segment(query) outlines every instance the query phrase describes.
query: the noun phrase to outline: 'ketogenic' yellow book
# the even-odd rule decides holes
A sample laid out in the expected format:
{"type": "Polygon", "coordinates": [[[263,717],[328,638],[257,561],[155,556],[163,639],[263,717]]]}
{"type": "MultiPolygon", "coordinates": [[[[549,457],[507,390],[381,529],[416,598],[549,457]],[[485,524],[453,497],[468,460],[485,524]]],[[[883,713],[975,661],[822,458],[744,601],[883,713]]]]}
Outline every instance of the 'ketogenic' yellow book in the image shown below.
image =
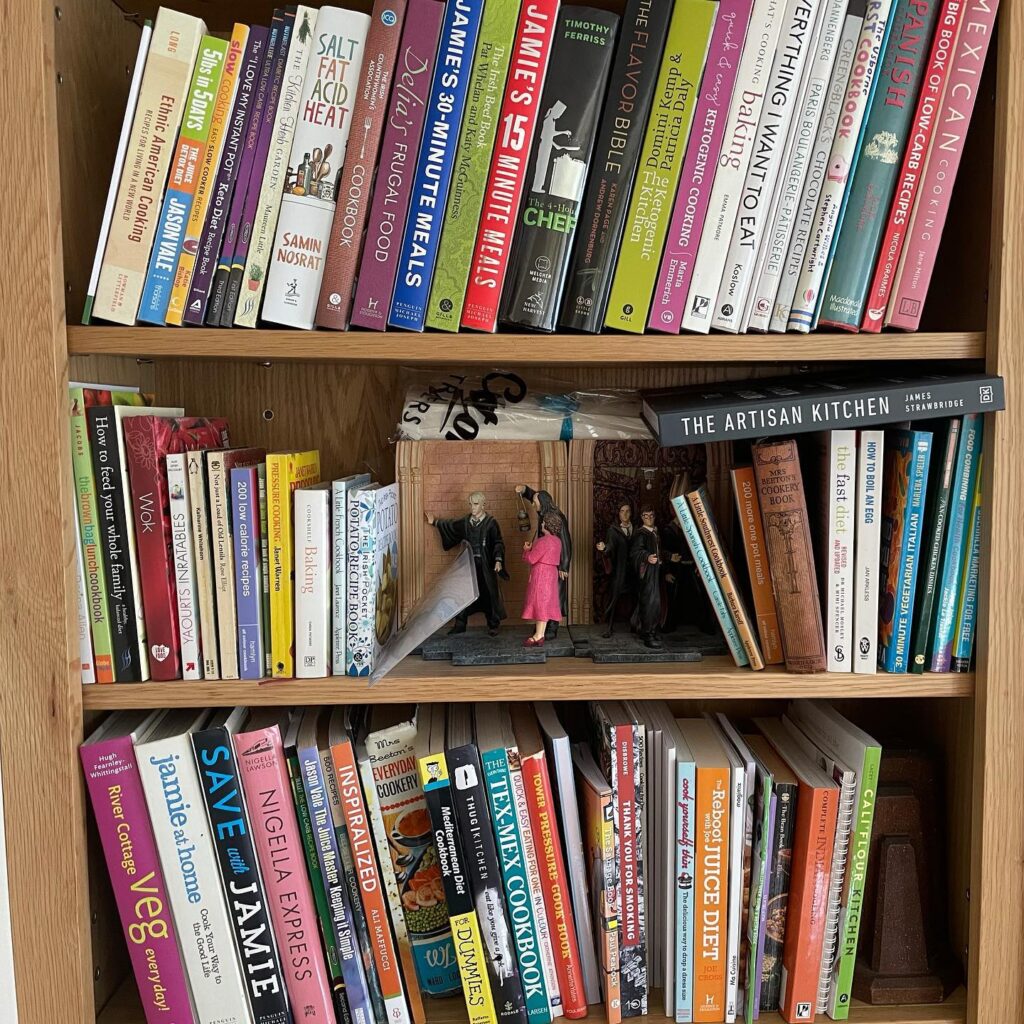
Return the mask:
{"type": "Polygon", "coordinates": [[[318,483],[320,476],[319,451],[268,453],[266,461],[267,493],[267,520],[270,585],[271,676],[291,679],[294,675],[294,559],[292,522],[293,492],[297,487],[318,483]]]}

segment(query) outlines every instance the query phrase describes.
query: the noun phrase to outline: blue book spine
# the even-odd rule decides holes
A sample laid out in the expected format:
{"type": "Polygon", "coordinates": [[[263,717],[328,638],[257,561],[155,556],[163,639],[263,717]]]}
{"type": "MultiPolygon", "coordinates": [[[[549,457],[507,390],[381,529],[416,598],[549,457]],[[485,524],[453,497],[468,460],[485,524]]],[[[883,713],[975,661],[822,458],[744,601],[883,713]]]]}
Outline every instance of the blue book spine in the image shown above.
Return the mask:
{"type": "Polygon", "coordinates": [[[418,158],[388,321],[390,326],[422,331],[453,170],[483,8],[483,0],[449,0],[446,8],[422,140],[418,158]]]}
{"type": "Polygon", "coordinates": [[[672,502],[698,571],[707,592],[731,653],[737,665],[741,667],[748,665],[749,660],[741,641],[736,626],[705,548],[695,521],[683,494],[672,497],[672,502]]]}
{"type": "Polygon", "coordinates": [[[262,610],[262,566],[260,546],[261,527],[258,492],[259,486],[256,467],[234,467],[230,472],[234,534],[235,588],[237,616],[237,636],[240,680],[261,679],[265,674],[262,610]]]}
{"type": "Polygon", "coordinates": [[[676,825],[677,847],[676,880],[675,1020],[678,1024],[693,1021],[694,952],[693,947],[694,926],[695,826],[696,766],[694,762],[679,761],[677,765],[677,794],[676,825]]]}
{"type": "Polygon", "coordinates": [[[336,942],[347,1001],[353,1024],[374,1024],[363,967],[355,931],[353,915],[319,752],[314,746],[297,750],[303,786],[307,799],[312,828],[331,914],[331,924],[336,942]]]}
{"type": "Polygon", "coordinates": [[[144,288],[137,319],[142,322],[164,326],[185,228],[190,214],[192,199],[191,194],[168,187],[164,199],[159,224],[145,281],[144,288]]]}
{"type": "Polygon", "coordinates": [[[958,606],[956,638],[953,647],[952,668],[958,672],[969,672],[972,653],[977,612],[978,580],[979,573],[982,511],[979,492],[981,488],[980,461],[979,462],[969,539],[958,606]]]}
{"type": "Polygon", "coordinates": [[[489,806],[509,915],[514,936],[528,1020],[532,1024],[549,1024],[551,1017],[538,937],[525,865],[525,854],[520,837],[505,747],[500,747],[480,752],[489,806]]]}
{"type": "Polygon", "coordinates": [[[929,671],[949,672],[951,665],[957,603],[970,523],[971,502],[974,494],[983,439],[983,417],[979,414],[970,414],[964,417],[958,451],[953,493],[948,514],[946,539],[942,562],[941,581],[937,604],[938,612],[933,638],[930,646],[929,671]]]}
{"type": "Polygon", "coordinates": [[[909,653],[914,601],[922,532],[922,527],[933,434],[923,431],[911,431],[910,436],[910,460],[907,484],[907,502],[901,530],[899,524],[900,555],[894,607],[891,640],[884,648],[882,654],[882,667],[889,672],[907,672],[909,668],[909,653]]]}

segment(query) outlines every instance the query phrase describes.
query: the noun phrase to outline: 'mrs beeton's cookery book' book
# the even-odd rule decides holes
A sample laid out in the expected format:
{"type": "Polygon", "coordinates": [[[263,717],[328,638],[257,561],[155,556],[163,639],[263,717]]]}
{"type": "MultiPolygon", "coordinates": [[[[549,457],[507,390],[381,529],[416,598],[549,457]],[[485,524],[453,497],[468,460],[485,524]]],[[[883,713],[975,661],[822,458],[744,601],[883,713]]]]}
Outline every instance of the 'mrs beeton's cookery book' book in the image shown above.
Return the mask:
{"type": "Polygon", "coordinates": [[[540,108],[540,122],[534,138],[527,170],[525,197],[520,212],[503,299],[501,319],[509,323],[552,332],[557,322],[574,234],[612,59],[619,17],[609,12],[583,7],[565,7],[560,14],[540,108]]]}

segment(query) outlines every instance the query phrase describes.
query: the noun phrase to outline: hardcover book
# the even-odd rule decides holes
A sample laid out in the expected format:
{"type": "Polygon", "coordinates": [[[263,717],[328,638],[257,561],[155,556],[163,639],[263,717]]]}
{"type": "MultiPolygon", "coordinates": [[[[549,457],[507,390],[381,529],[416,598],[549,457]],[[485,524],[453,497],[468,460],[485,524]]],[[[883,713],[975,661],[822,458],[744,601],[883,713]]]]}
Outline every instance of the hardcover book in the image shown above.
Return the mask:
{"type": "Polygon", "coordinates": [[[294,515],[296,574],[295,597],[295,670],[297,678],[320,678],[331,674],[329,647],[331,630],[331,587],[329,546],[331,529],[330,482],[298,488],[294,496],[294,515]]]}
{"type": "Polygon", "coordinates": [[[332,601],[331,624],[331,673],[335,675],[346,675],[345,659],[347,624],[347,573],[349,552],[348,545],[348,498],[350,490],[369,484],[369,474],[358,474],[333,481],[331,488],[331,591],[332,601]]]}
{"type": "Polygon", "coordinates": [[[155,20],[119,185],[91,315],[129,326],[136,322],[174,146],[182,120],[191,75],[205,27],[199,19],[162,7],[155,20]]]}
{"type": "Polygon", "coordinates": [[[266,625],[263,619],[263,575],[261,553],[262,531],[258,493],[258,466],[239,465],[230,470],[230,488],[233,522],[234,587],[237,627],[237,674],[239,679],[258,680],[266,675],[264,633],[266,625]]]}
{"type": "Polygon", "coordinates": [[[211,529],[206,481],[205,453],[201,451],[187,453],[188,494],[197,600],[201,655],[203,662],[203,678],[211,680],[220,678],[219,645],[217,630],[212,550],[210,537],[211,529]]]}
{"type": "MultiPolygon", "coordinates": [[[[370,17],[360,12],[325,6],[315,16],[315,35],[309,49],[301,93],[294,117],[294,134],[291,142],[276,228],[267,262],[263,316],[264,320],[310,330],[314,325],[333,224],[343,221],[349,207],[343,206],[343,218],[334,217],[353,118],[360,113],[358,99],[370,17]]],[[[295,39],[302,41],[301,24],[295,39]]]]}
{"type": "Polygon", "coordinates": [[[766,748],[771,749],[762,735],[744,735],[743,740],[754,759],[754,830],[751,862],[752,874],[749,893],[749,909],[745,925],[746,961],[743,979],[743,1020],[748,1024],[759,1017],[761,966],[767,902],[768,874],[770,863],[772,831],[774,824],[775,802],[772,774],[767,765],[766,748]]]}
{"type": "Polygon", "coordinates": [[[191,524],[187,453],[169,453],[166,457],[166,466],[172,551],[176,584],[175,591],[181,652],[182,678],[186,680],[197,680],[203,678],[202,650],[193,542],[191,524]]]}
{"type": "Polygon", "coordinates": [[[857,434],[852,430],[825,431],[819,438],[821,485],[819,496],[820,509],[819,560],[820,584],[824,595],[823,618],[826,634],[827,670],[833,672],[848,672],[852,670],[853,653],[854,553],[855,547],[857,434]]]}
{"type": "Polygon", "coordinates": [[[595,333],[603,330],[608,299],[643,140],[672,10],[670,3],[652,5],[648,0],[628,0],[622,15],[619,36],[593,154],[593,159],[578,217],[579,226],[566,279],[565,298],[559,322],[567,328],[595,333]]]}
{"type": "Polygon", "coordinates": [[[855,524],[855,554],[853,582],[853,672],[873,675],[877,670],[878,614],[882,512],[884,451],[884,430],[862,430],[858,432],[856,513],[855,524]]]}
{"type": "Polygon", "coordinates": [[[971,508],[969,532],[964,554],[954,631],[951,668],[955,672],[966,672],[970,670],[977,614],[981,539],[981,525],[983,493],[981,471],[983,453],[979,457],[979,470],[975,485],[971,508]]]}
{"type": "Polygon", "coordinates": [[[85,571],[81,544],[78,539],[80,533],[77,503],[73,503],[73,511],[75,522],[76,586],[78,597],[77,619],[79,650],[79,669],[82,686],[96,683],[88,610],[88,599],[85,583],[85,571]]]}

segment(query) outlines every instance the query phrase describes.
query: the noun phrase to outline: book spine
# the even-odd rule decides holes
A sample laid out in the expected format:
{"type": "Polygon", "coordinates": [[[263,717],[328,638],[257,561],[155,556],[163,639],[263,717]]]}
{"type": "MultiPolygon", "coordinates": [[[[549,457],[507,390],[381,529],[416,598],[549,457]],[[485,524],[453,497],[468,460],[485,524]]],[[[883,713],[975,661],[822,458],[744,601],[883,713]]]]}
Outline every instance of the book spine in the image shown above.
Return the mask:
{"type": "Polygon", "coordinates": [[[727,846],[731,813],[730,808],[728,767],[724,765],[719,768],[698,767],[696,772],[695,871],[693,1020],[698,1021],[724,1021],[726,1012],[726,959],[723,954],[726,943],[726,914],[723,908],[722,894],[728,891],[727,846]]]}
{"type": "Polygon", "coordinates": [[[866,297],[882,241],[885,220],[896,185],[900,165],[910,135],[916,102],[927,63],[928,44],[931,38],[941,0],[900,0],[891,21],[889,38],[866,119],[854,177],[848,193],[844,223],[856,226],[839,232],[818,317],[823,324],[853,331],[859,330],[863,317],[866,297]]]}
{"type": "Polygon", "coordinates": [[[204,36],[197,56],[174,157],[172,163],[138,314],[138,320],[162,326],[166,321],[176,269],[193,203],[201,167],[205,158],[215,102],[223,75],[227,42],[211,36],[204,36]]]}
{"type": "Polygon", "coordinates": [[[188,486],[198,607],[204,679],[213,680],[220,678],[217,628],[209,513],[206,484],[205,459],[204,452],[187,452],[188,486]]]}
{"type": "Polygon", "coordinates": [[[560,309],[576,224],[612,60],[618,17],[608,12],[568,6],[561,9],[540,108],[546,111],[541,132],[534,137],[526,175],[526,190],[514,235],[508,273],[499,309],[502,321],[539,330],[554,331],[560,309]],[[564,145],[548,135],[555,131],[563,133],[564,145]]]}
{"type": "Polygon", "coordinates": [[[398,258],[411,197],[413,173],[423,133],[428,100],[434,75],[444,4],[438,0],[409,0],[378,165],[379,169],[362,250],[352,307],[351,325],[376,330],[385,330],[398,267],[398,258]]]}
{"type": "Polygon", "coordinates": [[[755,476],[758,486],[769,564],[778,604],[783,647],[787,669],[796,672],[816,672],[825,670],[826,662],[820,607],[806,503],[796,441],[786,441],[755,445],[753,449],[755,476]]]}
{"type": "Polygon", "coordinates": [[[808,160],[800,198],[777,290],[769,328],[773,332],[786,332],[820,196],[828,169],[828,162],[838,127],[864,21],[865,0],[855,0],[847,7],[840,37],[836,45],[834,63],[811,154],[808,160]]]}
{"type": "Polygon", "coordinates": [[[257,489],[259,505],[260,535],[260,557],[262,588],[261,603],[261,617],[264,652],[263,658],[265,674],[270,674],[273,665],[271,632],[271,586],[267,484],[266,461],[257,465],[257,489]]]}
{"type": "MultiPolygon", "coordinates": [[[[263,320],[306,329],[313,328],[332,231],[346,221],[353,201],[350,193],[354,161],[345,160],[350,133],[355,117],[369,120],[361,102],[367,33],[372,21],[367,14],[326,6],[316,17],[315,41],[309,48],[301,94],[295,107],[293,139],[289,143],[276,230],[268,230],[267,239],[274,239],[267,258],[263,320]],[[335,216],[339,195],[344,195],[341,216],[335,216]]],[[[358,123],[356,143],[365,147],[367,123],[358,123]]],[[[365,183],[365,163],[359,170],[359,183],[365,183]]]]}
{"type": "Polygon", "coordinates": [[[749,659],[705,547],[698,528],[685,496],[681,494],[672,498],[672,504],[689,547],[698,573],[704,586],[730,651],[738,667],[749,665],[749,659]]]}
{"type": "Polygon", "coordinates": [[[879,430],[861,430],[858,434],[856,518],[853,588],[853,672],[872,674],[877,670],[879,575],[882,512],[882,487],[884,456],[884,432],[879,430]]]}
{"type": "Polygon", "coordinates": [[[328,553],[330,530],[329,492],[323,489],[296,490],[294,501],[294,517],[296,568],[295,607],[295,666],[297,678],[320,678],[330,674],[328,647],[330,631],[330,584],[328,553]]]}
{"type": "Polygon", "coordinates": [[[255,1024],[288,1024],[289,1015],[280,957],[272,932],[265,887],[259,869],[249,820],[230,736],[225,728],[213,728],[192,734],[192,744],[200,779],[203,800],[210,824],[225,899],[246,986],[246,993],[255,1024]]]}
{"type": "Polygon", "coordinates": [[[828,168],[820,193],[786,329],[807,333],[813,325],[835,238],[841,224],[850,173],[855,168],[862,127],[875,86],[880,58],[888,33],[892,0],[868,0],[839,120],[828,161],[828,168]]]}
{"type": "Polygon", "coordinates": [[[209,209],[195,253],[195,265],[184,304],[183,323],[201,327],[205,321],[227,223],[242,160],[250,122],[255,113],[257,90],[266,83],[263,78],[269,31],[266,27],[253,26],[249,31],[243,60],[240,67],[234,100],[225,128],[224,144],[210,201],[209,209]]]}
{"type": "Polygon", "coordinates": [[[664,250],[655,283],[647,327],[668,333],[679,333],[697,252],[708,208],[715,172],[725,135],[726,119],[722,115],[731,105],[745,35],[751,18],[753,0],[720,0],[717,18],[711,35],[704,74],[696,104],[691,132],[693,144],[687,147],[664,250]]]}
{"type": "Polygon", "coordinates": [[[344,675],[346,671],[345,659],[347,611],[347,497],[349,485],[347,481],[334,481],[331,494],[332,594],[332,614],[331,670],[333,675],[344,675]]]}
{"type": "Polygon", "coordinates": [[[477,228],[484,199],[484,188],[499,124],[498,120],[521,6],[520,0],[507,3],[485,5],[468,92],[467,104],[456,154],[452,188],[448,197],[435,271],[426,312],[425,327],[458,332],[464,303],[477,228]]]}
{"type": "Polygon", "coordinates": [[[744,894],[744,880],[749,877],[749,862],[745,865],[747,795],[745,777],[745,765],[733,765],[731,770],[730,789],[730,820],[734,825],[728,833],[728,909],[726,923],[726,967],[725,1024],[734,1024],[737,1014],[740,983],[741,928],[743,918],[749,910],[749,891],[744,894]]]}
{"type": "Polygon", "coordinates": [[[457,142],[466,103],[474,53],[483,10],[483,0],[449,0],[445,12],[431,92],[427,107],[421,147],[412,181],[408,218],[397,261],[397,274],[388,317],[388,325],[420,331],[424,328],[426,307],[437,255],[444,209],[452,177],[457,142]]]}
{"type": "Polygon", "coordinates": [[[611,285],[648,116],[654,99],[654,91],[672,8],[669,4],[652,5],[646,0],[628,0],[623,13],[615,58],[594,151],[594,163],[588,178],[578,221],[579,227],[566,284],[566,294],[561,316],[563,326],[595,333],[603,329],[611,285]]]}
{"type": "Polygon", "coordinates": [[[782,663],[784,659],[780,635],[776,603],[768,563],[757,487],[752,467],[740,467],[730,471],[747,564],[763,658],[766,665],[782,663]]]}
{"type": "Polygon", "coordinates": [[[736,218],[739,199],[752,153],[752,142],[760,119],[772,63],[783,24],[784,5],[778,0],[755,0],[744,43],[710,197],[690,281],[681,328],[708,334],[736,218]]]}
{"type": "Polygon", "coordinates": [[[75,526],[76,582],[78,597],[78,610],[77,621],[79,637],[79,668],[82,685],[94,684],[96,680],[89,618],[88,599],[85,582],[85,570],[81,543],[77,500],[73,505],[75,526]]]}
{"type": "Polygon", "coordinates": [[[796,819],[798,788],[795,784],[783,784],[775,783],[776,811],[771,847],[771,858],[768,876],[766,916],[783,923],[781,927],[766,928],[763,940],[762,970],[760,980],[760,1013],[774,1012],[779,1009],[782,983],[783,954],[792,867],[793,841],[796,819]]]}
{"type": "Polygon", "coordinates": [[[362,73],[352,117],[358,136],[350,159],[346,158],[338,188],[341,213],[335,215],[330,232],[321,285],[316,306],[316,322],[318,326],[339,329],[348,329],[355,281],[362,253],[364,234],[370,210],[370,201],[389,101],[407,9],[407,0],[375,0],[363,51],[362,73]]]}
{"type": "Polygon", "coordinates": [[[694,762],[679,760],[677,764],[675,831],[677,837],[675,870],[677,881],[675,901],[676,931],[675,966],[675,1019],[678,1024],[689,1024],[694,1018],[694,965],[696,954],[694,943],[695,916],[696,832],[696,767],[694,762]]]}
{"type": "Polygon", "coordinates": [[[189,84],[204,28],[199,18],[161,8],[155,22],[119,184],[92,309],[92,316],[129,326],[134,325],[139,308],[174,145],[182,119],[189,84]]]}
{"type": "Polygon", "coordinates": [[[231,473],[227,463],[228,452],[210,452],[207,456],[208,481],[211,521],[211,534],[221,670],[221,678],[227,680],[239,679],[237,605],[233,539],[231,473]]]}
{"type": "Polygon", "coordinates": [[[237,23],[227,44],[221,79],[214,103],[207,142],[198,172],[194,195],[181,246],[170,295],[166,318],[168,325],[182,326],[184,316],[211,200],[220,170],[225,141],[238,90],[249,34],[249,26],[237,23]]]}
{"type": "Polygon", "coordinates": [[[945,84],[965,5],[961,0],[945,0],[941,8],[913,119],[886,224],[882,234],[878,257],[864,303],[864,314],[860,330],[878,333],[882,328],[895,274],[899,264],[921,181],[921,175],[936,123],[936,115],[945,90],[945,84]]]}
{"type": "Polygon", "coordinates": [[[186,680],[202,679],[202,663],[195,568],[188,488],[187,456],[184,452],[167,454],[166,460],[172,551],[176,584],[175,592],[182,666],[182,678],[186,680]]]}
{"type": "Polygon", "coordinates": [[[823,616],[827,624],[827,670],[837,672],[852,671],[853,649],[853,604],[854,534],[856,519],[856,478],[857,444],[856,431],[838,430],[828,432],[827,446],[828,470],[827,485],[821,499],[828,502],[828,525],[824,555],[825,605],[823,616]]]}
{"type": "Polygon", "coordinates": [[[963,15],[963,20],[952,56],[947,86],[937,113],[935,133],[921,177],[921,188],[894,283],[886,317],[886,326],[895,326],[907,330],[917,330],[928,291],[963,151],[963,144],[973,113],[991,40],[999,3],[971,0],[963,15]]]}
{"type": "Polygon", "coordinates": [[[375,602],[374,573],[376,565],[376,511],[378,490],[369,490],[355,494],[349,502],[348,517],[349,552],[346,639],[346,674],[353,676],[366,676],[371,672],[374,624],[373,606],[375,602]]]}
{"type": "Polygon", "coordinates": [[[265,882],[274,932],[281,949],[286,989],[293,1012],[305,1021],[333,1022],[332,999],[325,965],[319,942],[311,888],[303,863],[302,846],[284,760],[280,734],[276,725],[268,728],[235,735],[234,741],[239,773],[250,814],[254,842],[265,882]]]}
{"type": "Polygon", "coordinates": [[[484,189],[484,200],[470,266],[469,280],[461,321],[461,327],[493,332],[497,329],[499,307],[508,270],[515,225],[526,182],[526,169],[539,114],[540,100],[556,31],[560,0],[538,0],[523,7],[520,15],[499,122],[501,126],[484,189]]]}
{"type": "Polygon", "coordinates": [[[271,674],[276,677],[290,678],[293,673],[293,622],[291,564],[291,484],[290,459],[287,454],[267,453],[268,538],[270,569],[270,589],[272,668],[271,674]]]}
{"type": "Polygon", "coordinates": [[[525,866],[525,854],[515,808],[515,801],[505,747],[480,752],[488,803],[515,946],[527,1016],[531,1024],[547,1024],[551,1018],[539,939],[525,866]]]}
{"type": "Polygon", "coordinates": [[[147,1024],[162,1020],[182,1024],[195,1024],[188,988],[168,901],[166,884],[161,869],[131,737],[125,736],[81,747],[80,754],[93,811],[147,1024]],[[125,852],[123,836],[131,836],[130,851],[125,852]]]}
{"type": "Polygon", "coordinates": [[[984,457],[979,457],[979,470],[973,498],[970,531],[966,548],[958,606],[951,666],[954,672],[967,672],[970,668],[977,613],[978,587],[980,560],[982,504],[981,465],[984,457]]]}
{"type": "Polygon", "coordinates": [[[242,679],[261,679],[265,675],[262,612],[262,571],[260,551],[261,538],[256,467],[236,467],[231,470],[230,481],[234,526],[235,591],[237,627],[238,677],[242,679]]]}
{"type": "Polygon", "coordinates": [[[772,198],[775,194],[790,127],[799,98],[800,86],[809,50],[816,40],[815,26],[819,23],[821,6],[818,0],[788,0],[771,72],[767,80],[766,95],[757,129],[752,142],[751,157],[742,188],[738,194],[738,209],[723,269],[712,327],[736,333],[744,328],[748,294],[768,225],[772,198]]]}
{"type": "MultiPolygon", "coordinates": [[[[272,121],[280,83],[279,68],[283,67],[282,47],[286,47],[285,31],[286,23],[283,9],[277,9],[268,30],[264,54],[246,125],[238,166],[237,178],[224,228],[224,234],[211,287],[205,322],[211,326],[229,326],[233,320],[233,311],[229,309],[228,296],[230,279],[233,272],[240,276],[243,267],[235,264],[236,250],[249,202],[255,203],[255,192],[261,179],[266,152],[262,145],[264,124],[268,118],[272,121]]],[[[251,228],[251,215],[248,221],[247,233],[251,228]]]]}
{"type": "Polygon", "coordinates": [[[755,772],[756,786],[752,862],[752,874],[749,893],[749,908],[745,924],[746,946],[746,960],[743,989],[744,995],[743,1017],[746,1024],[751,1024],[759,1015],[760,957],[763,952],[764,921],[767,895],[767,874],[770,855],[770,846],[774,816],[774,797],[772,793],[772,776],[759,768],[755,772]]]}
{"type": "Polygon", "coordinates": [[[856,808],[856,786],[852,772],[847,772],[838,765],[833,765],[832,777],[840,788],[840,795],[830,874],[828,904],[822,956],[819,972],[816,1012],[824,1013],[827,1009],[829,991],[834,984],[839,962],[840,920],[843,904],[843,894],[851,845],[851,831],[856,808]]]}

